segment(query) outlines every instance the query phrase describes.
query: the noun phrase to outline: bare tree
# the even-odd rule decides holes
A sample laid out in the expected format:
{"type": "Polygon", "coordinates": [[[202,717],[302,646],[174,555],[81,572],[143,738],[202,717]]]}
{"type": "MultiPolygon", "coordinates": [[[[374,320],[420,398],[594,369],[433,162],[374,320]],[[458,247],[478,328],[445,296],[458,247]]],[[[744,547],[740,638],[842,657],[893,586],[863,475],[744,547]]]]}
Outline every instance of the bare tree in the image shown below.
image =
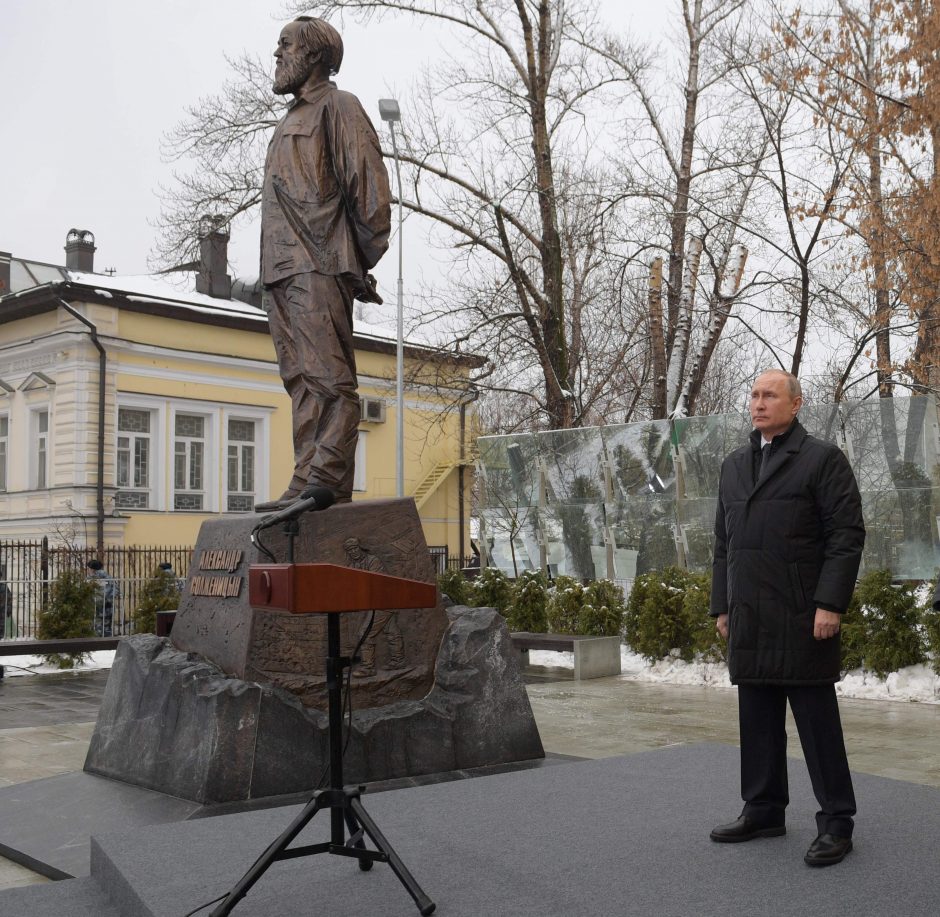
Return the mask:
{"type": "Polygon", "coordinates": [[[738,291],[747,251],[740,244],[738,226],[752,190],[756,166],[760,159],[753,133],[738,126],[725,89],[731,67],[721,52],[723,30],[736,28],[744,4],[738,0],[678,0],[682,21],[682,79],[671,87],[680,103],[674,106],[658,88],[664,84],[659,55],[610,36],[593,50],[602,55],[636,104],[639,113],[628,122],[632,138],[640,137],[639,148],[623,157],[624,169],[636,171],[644,192],[643,203],[655,205],[656,225],[645,224],[650,237],[636,242],[641,246],[653,243],[662,252],[660,265],[654,257],[649,286],[650,413],[652,417],[679,416],[692,412],[738,291]],[[695,301],[704,288],[707,306],[699,310],[695,301]],[[703,126],[710,120],[721,126],[707,131],[703,126]]]}
{"type": "MultiPolygon", "coordinates": [[[[289,4],[290,11],[367,21],[385,16],[413,17],[438,26],[461,42],[460,52],[424,75],[415,87],[403,142],[407,180],[403,205],[433,222],[435,237],[454,257],[446,289],[427,291],[421,301],[422,316],[442,329],[455,350],[485,352],[491,362],[474,377],[483,389],[531,404],[516,413],[535,426],[566,427],[636,416],[664,416],[682,401],[681,410],[692,411],[728,316],[743,262],[734,214],[745,207],[752,183],[745,177],[753,152],[725,153],[721,140],[698,145],[703,93],[715,92],[726,74],[702,57],[713,54],[712,39],[741,9],[743,0],[678,0],[687,46],[679,139],[675,139],[651,93],[651,54],[603,35],[587,0],[492,0],[324,0],[289,4]],[[667,167],[668,177],[644,175],[644,150],[611,157],[631,106],[638,104],[667,167]],[[651,246],[660,249],[667,261],[663,322],[650,326],[641,285],[651,246]],[[651,354],[663,351],[666,362],[651,373],[651,354]],[[650,203],[663,218],[650,227],[650,203]]],[[[236,220],[257,204],[264,144],[279,114],[261,60],[234,61],[235,75],[218,96],[201,100],[168,138],[167,156],[192,159],[197,166],[166,193],[159,256],[165,265],[190,260],[202,216],[236,220]]]]}
{"type": "Polygon", "coordinates": [[[270,66],[257,57],[244,56],[240,58],[227,58],[232,74],[217,95],[202,98],[187,109],[185,118],[164,137],[163,155],[169,162],[191,163],[190,168],[174,170],[174,184],[160,190],[163,204],[158,222],[158,241],[154,256],[155,265],[165,268],[185,264],[198,258],[198,245],[206,217],[210,216],[215,223],[231,224],[248,215],[260,204],[265,154],[272,130],[283,113],[284,102],[271,91],[270,66]]]}

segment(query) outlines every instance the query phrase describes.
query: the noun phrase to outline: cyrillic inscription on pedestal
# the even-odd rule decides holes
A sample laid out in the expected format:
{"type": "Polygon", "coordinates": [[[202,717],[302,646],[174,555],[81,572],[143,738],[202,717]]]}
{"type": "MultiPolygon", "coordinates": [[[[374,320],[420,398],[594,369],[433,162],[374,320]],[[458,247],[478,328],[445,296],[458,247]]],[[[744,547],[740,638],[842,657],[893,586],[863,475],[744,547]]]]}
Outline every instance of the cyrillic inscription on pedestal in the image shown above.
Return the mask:
{"type": "MultiPolygon", "coordinates": [[[[171,637],[176,648],[202,655],[232,675],[248,680],[270,683],[293,692],[309,707],[325,708],[326,625],[320,616],[251,609],[244,584],[249,564],[271,561],[250,543],[250,534],[260,517],[254,515],[207,521],[200,531],[194,561],[171,637]]],[[[294,553],[295,563],[331,563],[434,583],[435,575],[413,499],[366,501],[342,505],[302,516],[294,553]]],[[[440,605],[432,609],[348,613],[341,616],[341,652],[350,656],[358,645],[360,661],[353,670],[353,702],[356,708],[382,706],[396,701],[422,698],[432,687],[435,657],[447,622],[440,605]]],[[[279,563],[287,561],[286,535],[276,526],[261,533],[263,545],[279,563]]]]}

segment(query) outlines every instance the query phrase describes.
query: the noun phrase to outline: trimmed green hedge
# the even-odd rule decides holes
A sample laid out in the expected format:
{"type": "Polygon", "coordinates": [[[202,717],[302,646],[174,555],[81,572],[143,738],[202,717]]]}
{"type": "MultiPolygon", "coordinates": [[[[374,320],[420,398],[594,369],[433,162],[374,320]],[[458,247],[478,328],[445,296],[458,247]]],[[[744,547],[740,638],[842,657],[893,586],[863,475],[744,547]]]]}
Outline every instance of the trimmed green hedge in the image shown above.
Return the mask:
{"type": "MultiPolygon", "coordinates": [[[[78,638],[95,636],[94,628],[95,600],[96,593],[95,586],[79,569],[68,569],[60,573],[52,586],[48,604],[40,611],[37,636],[42,640],[78,638]]],[[[80,663],[86,654],[51,654],[43,657],[46,662],[63,669],[71,668],[80,663]]]]}
{"type": "MultiPolygon", "coordinates": [[[[466,581],[457,570],[441,576],[441,587],[456,603],[495,607],[504,615],[511,630],[605,636],[622,635],[633,650],[653,662],[675,655],[684,660],[724,661],[726,645],[717,633],[714,619],[708,615],[712,575],[691,573],[674,566],[637,576],[626,607],[619,586],[604,579],[585,586],[569,576],[559,576],[550,584],[542,573],[526,571],[513,583],[497,568],[485,568],[476,581],[466,581]]],[[[940,675],[940,612],[932,610],[933,583],[926,603],[920,603],[916,584],[892,584],[890,570],[874,570],[862,577],[842,622],[843,671],[865,668],[881,677],[908,666],[927,662],[940,675]]]]}
{"type": "Polygon", "coordinates": [[[475,580],[466,580],[459,571],[447,571],[438,577],[439,588],[455,603],[479,607],[494,607],[505,616],[510,630],[543,633],[581,634],[601,636],[621,636],[625,603],[621,589],[609,580],[595,581],[585,587],[572,577],[560,576],[550,583],[543,573],[536,571],[525,571],[514,581],[510,581],[498,568],[485,568],[475,580]]]}
{"type": "Polygon", "coordinates": [[[724,645],[716,631],[714,619],[708,616],[711,581],[711,574],[694,574],[675,566],[636,577],[626,609],[624,632],[627,641],[634,650],[652,663],[676,653],[685,661],[691,661],[697,657],[712,661],[724,659],[724,645]]]}
{"type": "Polygon", "coordinates": [[[842,671],[863,667],[883,678],[888,674],[902,668],[926,662],[928,650],[932,652],[934,670],[940,672],[940,642],[930,640],[930,619],[937,617],[931,608],[919,606],[915,586],[908,583],[892,584],[891,572],[885,569],[872,571],[863,576],[855,590],[851,604],[842,620],[842,671]]]}
{"type": "Polygon", "coordinates": [[[511,589],[511,603],[506,613],[507,623],[511,631],[521,631],[535,633],[544,633],[548,628],[547,608],[549,592],[547,578],[539,571],[523,571],[516,580],[511,589]]]}
{"type": "Polygon", "coordinates": [[[178,609],[180,600],[180,593],[175,576],[165,569],[157,569],[144,585],[136,608],[133,613],[134,633],[154,633],[156,629],[156,612],[178,609]]]}

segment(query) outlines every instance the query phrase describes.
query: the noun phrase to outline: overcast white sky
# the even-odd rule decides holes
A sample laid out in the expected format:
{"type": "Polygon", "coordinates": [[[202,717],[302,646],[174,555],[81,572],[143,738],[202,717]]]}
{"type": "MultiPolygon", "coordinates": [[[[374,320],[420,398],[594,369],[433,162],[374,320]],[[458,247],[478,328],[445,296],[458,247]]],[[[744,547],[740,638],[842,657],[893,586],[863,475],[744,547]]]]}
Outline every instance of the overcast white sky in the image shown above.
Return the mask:
{"type": "MultiPolygon", "coordinates": [[[[160,137],[182,118],[186,105],[218,90],[229,71],[224,57],[245,50],[271,55],[282,22],[280,0],[84,0],[4,0],[0,40],[0,78],[4,99],[0,136],[0,250],[37,260],[63,264],[66,232],[73,227],[94,231],[97,247],[96,270],[113,267],[121,274],[146,273],[155,235],[153,224],[159,212],[158,188],[171,181],[172,166],[161,161],[160,137]]],[[[387,20],[362,29],[348,22],[342,28],[346,51],[339,84],[357,94],[378,125],[377,99],[408,87],[423,62],[435,53],[437,32],[387,20]]],[[[599,5],[619,29],[634,28],[639,36],[658,38],[677,25],[672,0],[654,5],[645,0],[603,0],[599,5]]],[[[257,230],[250,227],[234,232],[229,253],[237,276],[257,276],[257,230]]],[[[393,289],[396,258],[388,256],[380,267],[379,281],[386,290],[393,289]]],[[[406,251],[423,243],[418,226],[406,225],[406,251]]]]}

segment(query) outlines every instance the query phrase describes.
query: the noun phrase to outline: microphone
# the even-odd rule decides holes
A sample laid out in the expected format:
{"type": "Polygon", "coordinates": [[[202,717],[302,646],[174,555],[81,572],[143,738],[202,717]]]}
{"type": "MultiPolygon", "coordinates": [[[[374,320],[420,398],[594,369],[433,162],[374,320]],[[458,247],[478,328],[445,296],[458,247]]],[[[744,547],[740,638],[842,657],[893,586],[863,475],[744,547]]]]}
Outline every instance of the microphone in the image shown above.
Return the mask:
{"type": "Polygon", "coordinates": [[[263,518],[257,527],[259,529],[268,527],[291,520],[309,511],[318,511],[326,509],[333,505],[335,497],[332,491],[325,487],[317,485],[311,485],[301,495],[297,501],[282,509],[263,518]]]}

